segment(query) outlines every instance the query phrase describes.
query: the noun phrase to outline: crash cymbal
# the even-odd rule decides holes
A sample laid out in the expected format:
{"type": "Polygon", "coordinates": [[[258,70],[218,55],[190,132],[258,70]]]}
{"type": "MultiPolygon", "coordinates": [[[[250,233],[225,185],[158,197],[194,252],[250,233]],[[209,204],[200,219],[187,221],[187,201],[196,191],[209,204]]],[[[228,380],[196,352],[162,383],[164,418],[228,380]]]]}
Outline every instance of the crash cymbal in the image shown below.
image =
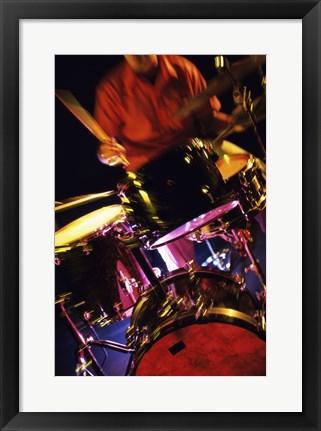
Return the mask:
{"type": "Polygon", "coordinates": [[[215,95],[219,96],[233,87],[233,83],[231,77],[232,76],[235,81],[240,81],[254,72],[266,61],[265,56],[260,56],[252,56],[234,63],[230,67],[230,73],[226,73],[219,75],[208,82],[206,89],[191,99],[184,105],[177,110],[173,114],[175,118],[182,119],[200,109],[209,99],[215,95]]]}
{"type": "Polygon", "coordinates": [[[108,142],[112,140],[105,132],[102,128],[89,112],[82,107],[79,102],[72,93],[68,90],[60,89],[56,89],[55,93],[58,98],[75,116],[100,142],[108,142]]]}
{"type": "Polygon", "coordinates": [[[108,192],[103,192],[99,193],[80,196],[69,198],[65,200],[57,205],[57,203],[55,203],[55,213],[69,209],[91,202],[107,197],[115,195],[119,192],[115,191],[106,191],[108,192]]]}

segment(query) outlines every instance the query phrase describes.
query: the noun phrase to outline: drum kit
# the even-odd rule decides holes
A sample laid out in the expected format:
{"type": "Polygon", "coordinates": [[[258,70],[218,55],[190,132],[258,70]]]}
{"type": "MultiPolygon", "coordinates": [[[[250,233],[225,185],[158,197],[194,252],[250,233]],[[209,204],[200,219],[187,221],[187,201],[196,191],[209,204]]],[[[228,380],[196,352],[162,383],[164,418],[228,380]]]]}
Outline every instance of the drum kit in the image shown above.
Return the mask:
{"type": "MultiPolygon", "coordinates": [[[[77,197],[56,203],[55,209],[57,213],[107,197],[117,195],[122,203],[102,207],[74,220],[55,232],[55,261],[57,270],[67,282],[68,292],[57,295],[56,302],[79,344],[78,357],[75,364],[78,375],[107,375],[92,348],[110,349],[130,356],[126,375],[148,376],[158,375],[265,375],[266,369],[265,353],[266,317],[266,284],[263,270],[251,249],[251,224],[255,216],[264,213],[266,205],[266,180],[264,163],[247,153],[217,157],[213,140],[193,138],[170,149],[135,172],[128,172],[126,177],[118,183],[117,190],[77,197]],[[215,237],[220,237],[229,242],[240,255],[249,257],[251,264],[250,268],[258,278],[261,290],[255,299],[248,290],[244,278],[215,268],[201,267],[190,261],[183,267],[163,275],[149,261],[146,252],[172,243],[182,238],[201,243],[215,237]],[[87,335],[87,329],[107,326],[125,318],[129,319],[125,344],[87,335]]],[[[59,99],[94,133],[101,135],[101,129],[70,93],[59,91],[59,99]]],[[[244,109],[251,111],[250,121],[257,121],[248,97],[244,109]]],[[[193,110],[198,101],[193,100],[184,110],[193,110]]]]}

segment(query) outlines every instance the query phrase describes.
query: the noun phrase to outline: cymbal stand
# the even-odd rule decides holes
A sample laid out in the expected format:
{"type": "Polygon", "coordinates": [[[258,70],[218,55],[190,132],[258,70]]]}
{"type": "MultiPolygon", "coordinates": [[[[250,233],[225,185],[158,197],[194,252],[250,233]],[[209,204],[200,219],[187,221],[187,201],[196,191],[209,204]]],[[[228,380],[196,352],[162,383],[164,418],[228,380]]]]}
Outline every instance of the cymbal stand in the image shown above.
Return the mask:
{"type": "Polygon", "coordinates": [[[250,260],[251,263],[249,267],[245,268],[245,272],[252,271],[255,273],[259,280],[262,287],[262,291],[258,293],[258,299],[265,301],[266,285],[266,281],[261,267],[250,248],[249,243],[252,239],[249,229],[233,229],[227,233],[221,235],[223,239],[231,243],[236,250],[243,256],[247,256],[250,260]]]}
{"type": "MultiPolygon", "coordinates": [[[[266,152],[261,138],[258,132],[257,128],[257,124],[253,110],[253,102],[251,98],[251,92],[246,87],[242,85],[237,78],[233,74],[229,62],[227,58],[223,56],[215,56],[214,59],[215,68],[217,69],[219,74],[225,73],[231,81],[233,85],[233,92],[232,94],[234,103],[236,106],[241,105],[243,109],[248,115],[253,129],[255,134],[264,156],[264,162],[266,158],[266,152]]],[[[262,69],[259,70],[262,72],[262,69]]]]}
{"type": "Polygon", "coordinates": [[[126,249],[129,250],[136,260],[145,276],[150,284],[150,288],[158,298],[162,300],[166,299],[166,293],[156,274],[149,261],[143,249],[144,241],[142,236],[139,237],[139,234],[127,223],[121,223],[118,227],[116,234],[117,239],[122,242],[126,249]]]}
{"type": "Polygon", "coordinates": [[[118,270],[117,271],[118,278],[120,285],[120,286],[124,293],[130,297],[133,306],[135,304],[136,300],[136,299],[133,293],[133,287],[134,287],[138,288],[138,284],[135,279],[131,278],[131,279],[125,276],[122,271],[118,270]]]}
{"type": "Polygon", "coordinates": [[[247,89],[247,87],[239,85],[241,86],[234,88],[233,93],[233,97],[235,105],[241,105],[244,111],[248,114],[252,128],[263,153],[264,157],[264,162],[266,159],[266,151],[263,143],[258,131],[256,119],[254,113],[253,106],[253,102],[251,96],[251,91],[247,89]]]}
{"type": "MultiPolygon", "coordinates": [[[[137,235],[130,228],[127,232],[123,232],[118,234],[118,239],[123,243],[126,248],[130,250],[133,255],[140,266],[141,269],[150,283],[150,287],[158,298],[162,300],[166,299],[166,294],[164,289],[158,278],[155,273],[145,253],[144,252],[142,244],[137,235]]],[[[122,227],[125,228],[125,226],[122,227]]]]}
{"type": "Polygon", "coordinates": [[[259,279],[262,286],[264,292],[266,292],[266,281],[262,269],[250,248],[248,243],[250,238],[249,237],[249,231],[247,231],[243,229],[237,229],[236,231],[232,230],[234,237],[238,239],[241,243],[245,250],[247,255],[250,259],[251,263],[250,267],[246,268],[245,270],[247,273],[250,269],[251,270],[256,274],[259,279]]]}

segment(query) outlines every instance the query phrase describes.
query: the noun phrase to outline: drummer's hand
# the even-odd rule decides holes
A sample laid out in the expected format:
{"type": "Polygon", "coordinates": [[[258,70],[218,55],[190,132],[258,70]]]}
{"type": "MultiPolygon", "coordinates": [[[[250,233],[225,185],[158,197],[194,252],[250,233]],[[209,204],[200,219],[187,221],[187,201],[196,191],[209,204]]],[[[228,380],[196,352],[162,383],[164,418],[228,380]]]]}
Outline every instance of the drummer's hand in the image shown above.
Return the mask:
{"type": "Polygon", "coordinates": [[[100,143],[98,150],[98,157],[101,162],[110,166],[124,165],[127,167],[129,166],[129,162],[126,157],[126,149],[120,144],[116,140],[112,139],[111,141],[105,142],[100,143]]]}
{"type": "Polygon", "coordinates": [[[249,117],[246,111],[245,111],[239,106],[233,110],[231,116],[230,114],[231,123],[233,126],[233,132],[243,132],[248,129],[251,123],[250,122],[249,117]]]}
{"type": "Polygon", "coordinates": [[[248,127],[245,126],[240,124],[234,124],[233,128],[233,132],[238,133],[244,132],[248,127]]]}

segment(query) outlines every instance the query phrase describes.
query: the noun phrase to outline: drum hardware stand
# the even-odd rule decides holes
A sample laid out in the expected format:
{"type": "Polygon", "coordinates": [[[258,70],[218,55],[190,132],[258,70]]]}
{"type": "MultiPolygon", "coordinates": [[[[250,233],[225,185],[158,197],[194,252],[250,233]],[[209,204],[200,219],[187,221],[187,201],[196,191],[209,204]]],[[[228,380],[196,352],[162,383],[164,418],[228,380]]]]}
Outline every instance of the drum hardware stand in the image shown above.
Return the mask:
{"type": "Polygon", "coordinates": [[[109,340],[99,340],[89,339],[87,342],[87,346],[96,346],[100,347],[109,348],[116,351],[124,353],[134,353],[136,349],[128,348],[127,345],[126,345],[109,340]]]}
{"type": "Polygon", "coordinates": [[[99,364],[95,356],[91,350],[91,346],[96,346],[104,348],[109,348],[116,351],[124,353],[131,353],[135,352],[135,349],[129,348],[126,345],[109,340],[95,340],[91,337],[86,339],[82,333],[78,330],[76,326],[71,319],[66,309],[64,304],[66,300],[67,296],[65,296],[60,299],[56,302],[60,303],[60,307],[62,311],[62,315],[66,318],[76,336],[80,342],[80,348],[79,346],[78,356],[79,360],[76,367],[76,373],[79,373],[79,371],[84,371],[91,375],[93,374],[87,369],[89,365],[92,365],[101,375],[105,376],[107,375],[99,364]],[[87,352],[90,358],[88,362],[85,359],[85,351],[87,352]]]}
{"type": "Polygon", "coordinates": [[[250,266],[244,269],[246,273],[252,270],[258,278],[262,286],[262,290],[260,292],[256,292],[256,296],[261,305],[261,309],[255,317],[258,322],[258,330],[263,329],[265,332],[265,314],[266,292],[266,284],[265,277],[257,259],[255,257],[249,247],[248,242],[252,240],[249,230],[239,229],[236,230],[232,230],[232,235],[236,241],[231,241],[233,245],[236,245],[236,247],[242,255],[248,256],[251,262],[250,266]]]}
{"type": "Polygon", "coordinates": [[[134,236],[134,237],[128,239],[123,241],[124,245],[130,249],[133,255],[136,259],[142,270],[149,281],[154,292],[159,299],[163,300],[167,297],[163,287],[155,273],[142,248],[138,238],[134,236]]]}
{"type": "MultiPolygon", "coordinates": [[[[249,115],[250,122],[255,134],[264,156],[264,162],[266,159],[266,152],[262,141],[257,129],[257,123],[253,111],[253,102],[251,96],[251,91],[248,90],[246,86],[242,86],[232,73],[228,59],[223,56],[214,56],[214,64],[219,73],[225,73],[231,81],[233,86],[233,91],[232,95],[235,106],[242,106],[243,110],[249,115]]],[[[261,76],[263,74],[262,69],[258,69],[261,76]]],[[[263,86],[263,79],[262,84],[263,86]]],[[[224,133],[225,131],[221,132],[224,133]]],[[[265,78],[264,81],[265,84],[265,78]]]]}
{"type": "Polygon", "coordinates": [[[86,362],[85,357],[83,350],[80,350],[78,353],[78,361],[76,365],[75,372],[77,376],[80,376],[82,372],[83,377],[84,376],[86,376],[86,374],[90,374],[88,375],[93,376],[95,375],[89,371],[88,368],[91,364],[91,362],[90,361],[86,362]]]}
{"type": "Polygon", "coordinates": [[[212,247],[209,241],[210,240],[205,240],[206,245],[210,252],[211,253],[212,261],[213,262],[217,260],[217,256],[212,247]]]}
{"type": "Polygon", "coordinates": [[[246,273],[251,270],[257,275],[265,293],[266,289],[266,283],[264,275],[262,269],[259,264],[259,263],[253,254],[249,247],[248,242],[252,240],[250,233],[248,229],[232,229],[231,234],[223,235],[223,238],[232,244],[234,248],[238,250],[241,256],[245,257],[246,256],[250,258],[251,264],[249,267],[245,268],[246,273]]]}
{"type": "Polygon", "coordinates": [[[251,96],[251,92],[245,86],[234,89],[233,94],[234,103],[237,105],[242,105],[243,110],[248,114],[254,133],[261,148],[262,152],[264,156],[264,162],[266,159],[266,153],[264,145],[260,136],[257,129],[257,123],[253,111],[253,102],[251,96]]]}
{"type": "Polygon", "coordinates": [[[81,345],[79,350],[78,355],[79,360],[76,366],[76,373],[78,376],[80,371],[87,372],[89,375],[94,376],[87,368],[92,365],[92,366],[97,368],[99,373],[104,376],[107,375],[99,364],[92,352],[91,349],[92,346],[101,347],[105,350],[105,348],[109,348],[116,351],[123,353],[130,354],[135,352],[135,349],[129,348],[126,345],[109,340],[95,340],[90,337],[85,344],[81,345]],[[85,351],[87,351],[91,359],[88,361],[85,360],[85,351]]]}
{"type": "Polygon", "coordinates": [[[130,297],[133,306],[135,304],[136,300],[135,296],[133,294],[133,287],[138,287],[138,284],[134,278],[128,279],[120,270],[118,271],[117,269],[118,278],[120,285],[120,286],[124,293],[130,297]]]}
{"type": "MultiPolygon", "coordinates": [[[[119,240],[123,243],[126,248],[130,250],[140,266],[143,272],[147,278],[155,294],[160,299],[164,300],[166,297],[163,287],[154,271],[143,250],[137,233],[133,230],[131,226],[122,224],[122,229],[117,231],[117,236],[119,240]],[[158,287],[157,291],[155,287],[158,287]],[[162,298],[160,298],[161,294],[162,298]]],[[[142,235],[142,231],[138,234],[142,235]]]]}
{"type": "Polygon", "coordinates": [[[123,320],[123,315],[121,313],[121,303],[119,302],[117,303],[116,301],[113,306],[113,308],[116,312],[120,320],[123,320]]]}
{"type": "Polygon", "coordinates": [[[231,265],[227,262],[228,263],[223,262],[225,261],[227,257],[228,249],[224,249],[219,251],[215,253],[211,245],[209,240],[205,240],[205,242],[211,254],[211,257],[207,258],[205,262],[203,264],[211,262],[214,266],[220,269],[220,270],[227,271],[229,270],[229,265],[231,265]]]}
{"type": "Polygon", "coordinates": [[[71,327],[74,333],[80,342],[81,346],[79,350],[80,363],[79,365],[84,371],[89,364],[89,363],[85,361],[84,356],[84,349],[86,349],[90,358],[90,360],[94,367],[96,367],[101,375],[105,376],[107,374],[103,370],[99,364],[90,347],[87,343],[87,341],[83,335],[78,329],[71,319],[69,315],[66,310],[65,305],[64,305],[67,297],[65,296],[60,299],[59,301],[62,314],[67,320],[71,327]]]}
{"type": "Polygon", "coordinates": [[[261,266],[260,266],[258,261],[254,256],[252,252],[249,247],[248,243],[249,237],[248,239],[248,234],[245,230],[239,229],[237,233],[238,236],[241,242],[245,249],[247,256],[251,259],[251,263],[250,267],[245,269],[245,271],[253,270],[258,277],[262,285],[264,291],[266,291],[266,281],[261,266]]]}

